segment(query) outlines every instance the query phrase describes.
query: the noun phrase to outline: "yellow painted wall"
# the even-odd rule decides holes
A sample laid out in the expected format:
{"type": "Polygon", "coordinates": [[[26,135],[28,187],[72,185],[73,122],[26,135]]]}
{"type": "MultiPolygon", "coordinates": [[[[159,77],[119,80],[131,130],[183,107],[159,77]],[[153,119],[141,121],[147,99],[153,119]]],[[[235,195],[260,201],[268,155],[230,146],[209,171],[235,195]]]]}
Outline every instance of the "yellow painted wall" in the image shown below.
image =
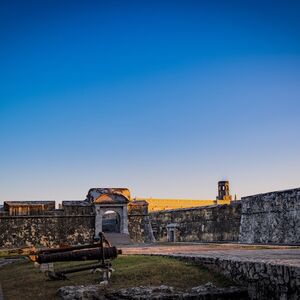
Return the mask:
{"type": "MultiPolygon", "coordinates": [[[[163,210],[174,209],[185,208],[201,206],[215,205],[216,204],[215,200],[199,200],[177,199],[167,199],[147,198],[136,198],[136,200],[143,200],[147,201],[149,205],[148,208],[149,212],[154,211],[163,210]]],[[[218,204],[229,204],[230,202],[231,201],[223,200],[218,200],[218,204]]]]}

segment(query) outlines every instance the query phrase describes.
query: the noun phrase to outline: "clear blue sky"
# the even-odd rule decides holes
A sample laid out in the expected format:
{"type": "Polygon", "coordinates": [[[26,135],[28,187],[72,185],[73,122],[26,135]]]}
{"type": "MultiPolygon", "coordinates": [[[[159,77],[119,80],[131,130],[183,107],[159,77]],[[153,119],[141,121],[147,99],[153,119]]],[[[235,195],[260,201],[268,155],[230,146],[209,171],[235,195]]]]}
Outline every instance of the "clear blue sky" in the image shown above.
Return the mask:
{"type": "Polygon", "coordinates": [[[300,186],[300,1],[72,1],[0,1],[0,203],[6,200],[63,199],[83,199],[90,187],[130,187],[133,196],[190,198],[203,199],[216,197],[216,180],[227,178],[231,181],[232,192],[240,196],[300,186]]]}

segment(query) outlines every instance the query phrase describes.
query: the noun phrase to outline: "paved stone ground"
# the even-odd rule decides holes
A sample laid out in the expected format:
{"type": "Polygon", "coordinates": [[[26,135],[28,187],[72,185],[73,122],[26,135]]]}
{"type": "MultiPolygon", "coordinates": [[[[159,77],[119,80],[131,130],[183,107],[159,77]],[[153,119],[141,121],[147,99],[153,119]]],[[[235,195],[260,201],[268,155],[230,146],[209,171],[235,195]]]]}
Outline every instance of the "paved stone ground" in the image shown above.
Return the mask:
{"type": "Polygon", "coordinates": [[[157,255],[167,255],[179,257],[180,256],[203,257],[209,257],[227,259],[234,261],[243,261],[256,262],[271,263],[274,265],[283,265],[300,267],[300,247],[276,246],[245,245],[235,244],[182,244],[178,243],[176,244],[155,244],[144,246],[130,246],[122,247],[123,254],[129,255],[134,254],[157,255]]]}

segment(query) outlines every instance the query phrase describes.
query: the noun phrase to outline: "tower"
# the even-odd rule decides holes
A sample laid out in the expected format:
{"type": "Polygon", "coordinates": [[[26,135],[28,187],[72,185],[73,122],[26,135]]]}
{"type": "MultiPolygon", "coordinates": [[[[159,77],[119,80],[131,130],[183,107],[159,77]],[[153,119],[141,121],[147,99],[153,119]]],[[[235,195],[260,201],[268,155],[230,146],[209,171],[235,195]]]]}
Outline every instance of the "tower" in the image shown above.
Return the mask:
{"type": "Polygon", "coordinates": [[[218,193],[217,200],[221,200],[230,201],[232,200],[232,196],[230,194],[229,185],[229,181],[219,181],[218,184],[218,193]]]}

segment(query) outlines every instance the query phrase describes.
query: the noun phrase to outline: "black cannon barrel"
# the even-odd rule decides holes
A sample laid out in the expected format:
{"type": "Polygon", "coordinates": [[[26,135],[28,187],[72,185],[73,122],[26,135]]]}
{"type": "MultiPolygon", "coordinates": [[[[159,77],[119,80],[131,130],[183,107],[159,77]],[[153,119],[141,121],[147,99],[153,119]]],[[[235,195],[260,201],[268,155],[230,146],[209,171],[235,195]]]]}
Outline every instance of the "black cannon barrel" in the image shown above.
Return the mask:
{"type": "Polygon", "coordinates": [[[99,243],[95,244],[88,244],[72,246],[59,248],[48,248],[40,250],[39,250],[37,254],[39,255],[44,254],[56,253],[69,252],[74,250],[78,250],[92,248],[97,248],[101,247],[101,244],[99,243]]]}
{"type": "MultiPolygon", "coordinates": [[[[102,249],[100,248],[94,248],[90,249],[86,249],[69,251],[50,253],[44,253],[38,254],[37,258],[37,262],[41,264],[42,263],[46,263],[66,261],[71,261],[94,260],[98,260],[102,259],[102,249]]],[[[116,247],[104,247],[103,249],[104,259],[113,259],[117,257],[118,253],[118,251],[116,247]]]]}

